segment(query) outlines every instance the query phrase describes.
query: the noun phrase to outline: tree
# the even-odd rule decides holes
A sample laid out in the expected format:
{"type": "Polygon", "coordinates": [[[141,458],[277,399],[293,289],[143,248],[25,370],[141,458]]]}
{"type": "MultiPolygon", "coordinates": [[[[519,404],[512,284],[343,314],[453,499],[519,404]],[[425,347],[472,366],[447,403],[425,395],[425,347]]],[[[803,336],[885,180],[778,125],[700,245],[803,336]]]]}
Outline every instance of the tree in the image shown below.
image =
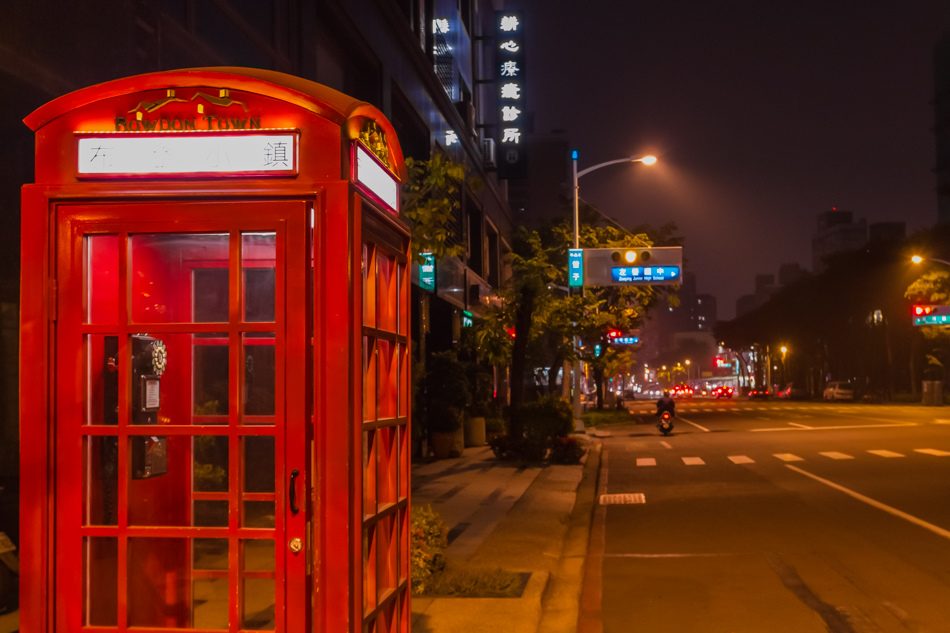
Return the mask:
{"type": "MultiPolygon", "coordinates": [[[[403,187],[401,203],[402,216],[411,222],[411,241],[417,257],[422,253],[432,253],[436,261],[462,254],[465,250],[463,245],[449,242],[452,235],[451,227],[455,224],[457,214],[460,210],[459,191],[466,178],[466,169],[464,165],[452,161],[439,152],[433,152],[429,160],[406,159],[408,178],[403,187]]],[[[477,187],[478,181],[472,180],[471,184],[477,187]]]]}

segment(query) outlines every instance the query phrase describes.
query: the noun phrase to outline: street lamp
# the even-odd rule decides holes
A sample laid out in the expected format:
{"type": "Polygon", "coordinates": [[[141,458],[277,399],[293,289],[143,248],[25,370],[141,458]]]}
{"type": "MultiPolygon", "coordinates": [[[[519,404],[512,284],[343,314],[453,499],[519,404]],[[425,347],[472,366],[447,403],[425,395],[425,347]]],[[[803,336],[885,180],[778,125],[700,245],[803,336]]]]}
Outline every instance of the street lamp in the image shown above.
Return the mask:
{"type": "Polygon", "coordinates": [[[924,261],[930,261],[940,263],[945,265],[950,266],[950,261],[940,259],[932,258],[925,258],[918,255],[914,255],[911,259],[913,263],[918,264],[922,263],[924,261]]]}
{"type": "MultiPolygon", "coordinates": [[[[573,249],[579,249],[579,187],[578,182],[580,177],[593,171],[614,164],[639,162],[649,166],[657,163],[657,157],[650,155],[639,157],[629,157],[603,162],[582,170],[578,172],[578,151],[574,150],[571,155],[573,166],[573,249]]],[[[584,431],[583,427],[580,396],[580,359],[575,359],[573,368],[574,380],[573,411],[576,431],[584,431]]],[[[575,337],[574,346],[577,347],[577,337],[575,337]]]]}
{"type": "Polygon", "coordinates": [[[684,362],[686,366],[686,381],[689,386],[690,383],[690,367],[691,363],[690,359],[686,359],[684,362]]]}

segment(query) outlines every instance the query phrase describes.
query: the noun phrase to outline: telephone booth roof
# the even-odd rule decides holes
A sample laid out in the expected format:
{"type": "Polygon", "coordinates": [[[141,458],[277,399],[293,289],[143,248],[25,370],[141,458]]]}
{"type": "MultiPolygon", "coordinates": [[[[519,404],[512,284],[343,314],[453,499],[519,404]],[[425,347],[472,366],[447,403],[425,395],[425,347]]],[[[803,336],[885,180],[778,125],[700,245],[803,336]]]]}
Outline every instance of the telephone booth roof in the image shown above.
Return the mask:
{"type": "MultiPolygon", "coordinates": [[[[165,91],[169,97],[177,97],[175,90],[194,88],[226,88],[246,96],[257,95],[262,103],[269,103],[281,112],[275,119],[290,127],[306,128],[306,111],[339,127],[345,140],[358,140],[367,121],[374,123],[381,132],[389,154],[389,169],[399,181],[405,181],[406,171],[402,152],[394,129],[385,116],[374,106],[312,81],[280,72],[260,69],[229,67],[210,67],[157,72],[113,80],[72,92],[43,105],[24,119],[25,124],[37,133],[38,147],[43,141],[44,131],[56,137],[71,133],[114,131],[121,130],[102,130],[110,116],[129,113],[131,121],[144,110],[150,113],[165,101],[187,102],[187,99],[171,98],[161,101],[137,100],[136,94],[165,91]],[[126,106],[134,101],[139,104],[131,109],[126,106]]],[[[37,181],[40,182],[42,166],[37,164],[37,181]]],[[[173,103],[172,107],[185,108],[180,103],[173,103]]],[[[163,128],[164,133],[180,130],[163,128]]],[[[194,100],[194,96],[183,93],[184,97],[194,100]]],[[[196,107],[192,102],[187,107],[196,107]]]]}

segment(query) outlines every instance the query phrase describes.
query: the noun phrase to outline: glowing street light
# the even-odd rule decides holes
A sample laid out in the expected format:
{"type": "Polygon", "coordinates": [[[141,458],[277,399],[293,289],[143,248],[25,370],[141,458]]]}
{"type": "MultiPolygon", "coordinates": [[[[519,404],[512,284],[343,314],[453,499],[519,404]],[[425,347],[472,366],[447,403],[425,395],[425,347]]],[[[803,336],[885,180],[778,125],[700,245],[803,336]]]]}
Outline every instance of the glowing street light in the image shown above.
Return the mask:
{"type": "Polygon", "coordinates": [[[927,258],[917,255],[911,257],[912,263],[919,264],[925,261],[930,261],[940,263],[945,265],[950,266],[950,261],[940,259],[932,258],[927,258]]]}

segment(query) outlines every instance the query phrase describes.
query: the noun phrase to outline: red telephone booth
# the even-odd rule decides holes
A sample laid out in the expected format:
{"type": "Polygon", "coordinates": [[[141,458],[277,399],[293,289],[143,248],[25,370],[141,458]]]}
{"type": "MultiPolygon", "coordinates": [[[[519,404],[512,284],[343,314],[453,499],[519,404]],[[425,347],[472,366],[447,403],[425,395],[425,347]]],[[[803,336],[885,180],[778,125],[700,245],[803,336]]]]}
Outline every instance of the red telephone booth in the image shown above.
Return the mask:
{"type": "Polygon", "coordinates": [[[406,631],[409,627],[409,233],[398,216],[399,184],[406,172],[394,129],[378,110],[326,87],[281,73],[246,69],[192,69],[130,77],[77,91],[42,106],[24,121],[36,132],[36,184],[24,186],[22,209],[21,426],[21,629],[24,633],[95,631],[406,631]]]}

